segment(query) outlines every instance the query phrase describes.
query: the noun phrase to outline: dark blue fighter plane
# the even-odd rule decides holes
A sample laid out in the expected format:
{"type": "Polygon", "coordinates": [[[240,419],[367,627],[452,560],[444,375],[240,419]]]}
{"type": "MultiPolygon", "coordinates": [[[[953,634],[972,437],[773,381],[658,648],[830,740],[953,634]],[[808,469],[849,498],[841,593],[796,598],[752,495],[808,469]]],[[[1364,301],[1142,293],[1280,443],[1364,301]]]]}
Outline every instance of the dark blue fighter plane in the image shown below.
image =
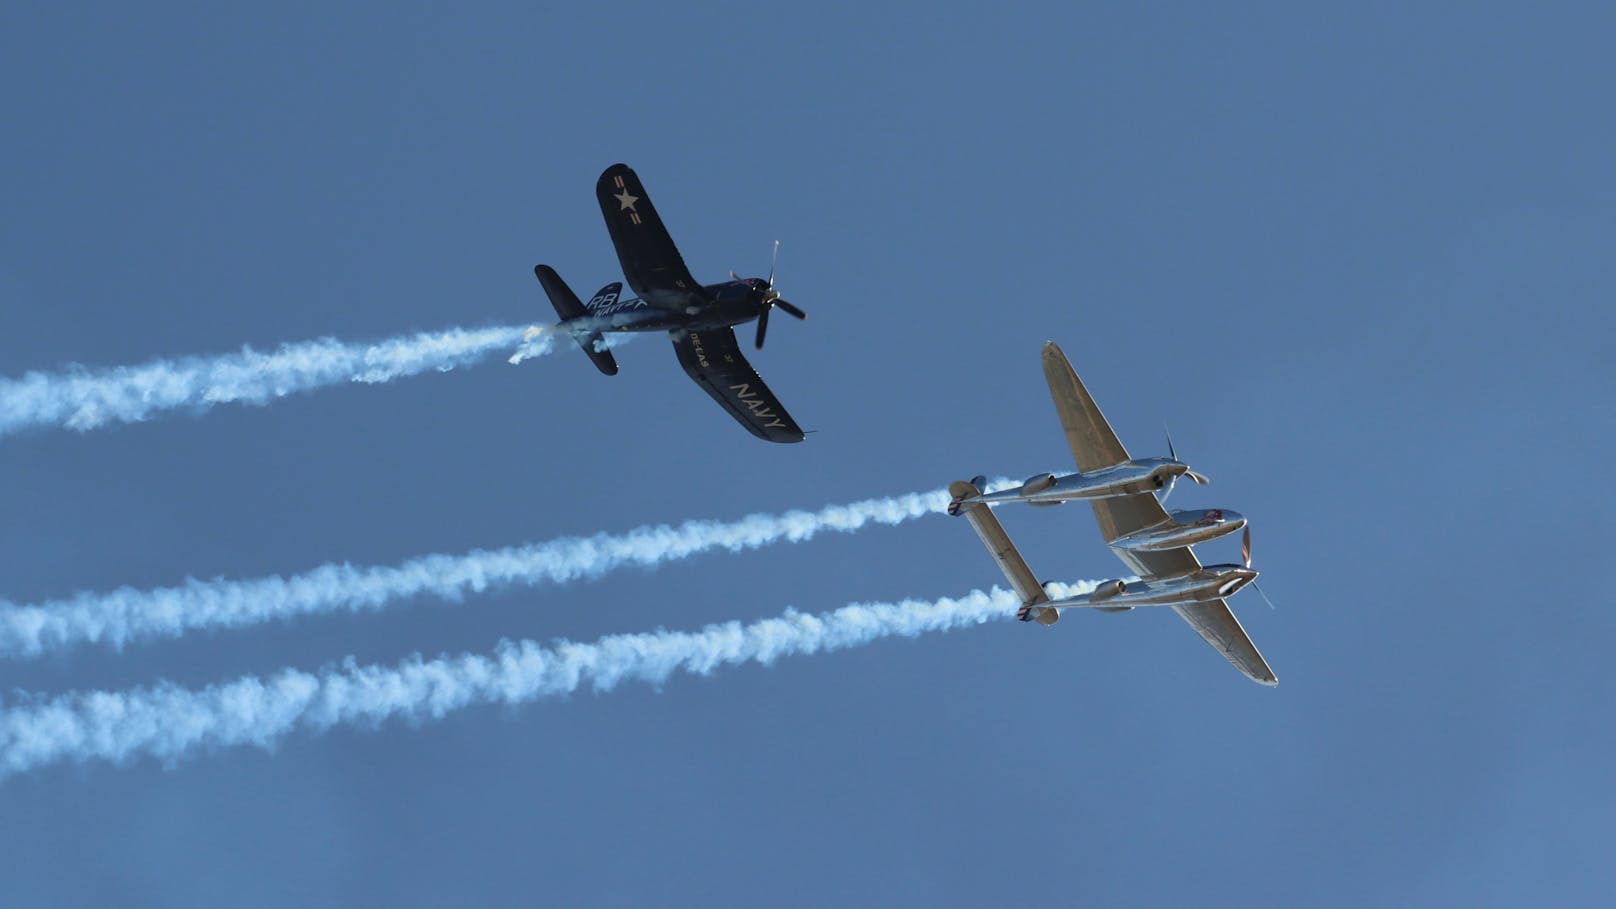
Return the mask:
{"type": "Polygon", "coordinates": [[[597,184],[597,196],[626,279],[637,298],[623,299],[621,282],[610,283],[583,304],[551,267],[540,263],[534,271],[561,319],[560,327],[570,331],[597,368],[608,376],[619,371],[612,353],[602,344],[602,331],[668,331],[681,366],[711,397],[757,437],[773,442],[800,442],[805,435],[743,357],[732,326],[757,319],[756,347],[763,346],[770,310],[776,306],[801,320],[806,313],[782,298],[773,288],[773,264],[768,279],[748,278],[702,286],[692,277],[633,169],[617,163],[604,171],[597,184]]]}

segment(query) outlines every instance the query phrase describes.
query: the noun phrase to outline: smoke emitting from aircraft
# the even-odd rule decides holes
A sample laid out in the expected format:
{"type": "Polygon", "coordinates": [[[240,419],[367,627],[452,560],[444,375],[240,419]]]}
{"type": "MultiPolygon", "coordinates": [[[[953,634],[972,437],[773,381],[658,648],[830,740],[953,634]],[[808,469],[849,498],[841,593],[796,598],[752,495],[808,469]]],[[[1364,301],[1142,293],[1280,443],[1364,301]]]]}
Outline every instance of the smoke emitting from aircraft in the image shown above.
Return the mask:
{"type": "MultiPolygon", "coordinates": [[[[267,677],[249,676],[195,690],[167,684],[118,692],[95,691],[24,699],[0,711],[0,777],[61,762],[124,761],[144,756],[172,762],[209,749],[242,745],[270,748],[294,731],[319,733],[337,726],[372,727],[393,719],[424,721],[475,705],[519,704],[588,687],[603,693],[628,680],[660,684],[677,671],[707,676],[717,668],[751,662],[768,665],[780,657],[847,649],[883,638],[955,629],[1010,616],[1019,604],[1015,594],[995,589],[958,598],[855,604],[816,616],[793,611],[752,623],[726,622],[691,632],[662,631],[607,636],[588,644],[560,641],[548,646],[531,641],[502,642],[491,655],[464,654],[425,660],[417,655],[394,666],[343,664],[312,673],[291,668],[267,677]]],[[[1070,596],[1090,590],[1094,585],[1050,585],[1051,595],[1070,596]]]]}
{"type": "MultiPolygon", "coordinates": [[[[535,325],[524,330],[521,343],[511,356],[506,359],[509,364],[518,365],[526,360],[547,354],[553,349],[554,339],[558,337],[569,337],[575,329],[580,331],[603,324],[609,324],[610,319],[597,321],[587,320],[578,320],[564,327],[560,325],[535,325]]],[[[607,351],[622,347],[632,341],[633,335],[615,334],[601,337],[593,343],[596,351],[607,351]]]]}
{"type": "Polygon", "coordinates": [[[193,629],[239,627],[316,613],[375,610],[410,597],[429,596],[451,601],[489,588],[589,580],[626,565],[652,566],[715,549],[737,552],[776,543],[806,541],[823,531],[853,533],[872,522],[891,526],[943,510],[950,499],[945,489],[828,506],[818,510],[750,515],[734,521],[690,520],[676,526],[650,525],[616,535],[603,533],[459,555],[431,554],[391,566],[355,566],[333,562],[298,575],[240,580],[190,580],[179,586],[142,591],[128,588],[30,605],[0,604],[0,657],[29,657],[88,643],[118,646],[145,640],[177,637],[193,629]]]}
{"type": "Polygon", "coordinates": [[[543,332],[524,340],[525,325],[472,329],[457,328],[397,337],[371,343],[346,343],[331,339],[285,344],[269,353],[248,349],[215,356],[155,360],[141,365],[93,369],[77,367],[58,373],[33,372],[16,379],[0,379],[0,436],[39,426],[58,426],[83,431],[111,424],[141,421],[164,411],[184,408],[199,411],[224,403],[261,404],[283,396],[345,382],[382,383],[432,370],[445,371],[479,362],[493,352],[521,345],[524,359],[549,352],[552,337],[543,332]]]}

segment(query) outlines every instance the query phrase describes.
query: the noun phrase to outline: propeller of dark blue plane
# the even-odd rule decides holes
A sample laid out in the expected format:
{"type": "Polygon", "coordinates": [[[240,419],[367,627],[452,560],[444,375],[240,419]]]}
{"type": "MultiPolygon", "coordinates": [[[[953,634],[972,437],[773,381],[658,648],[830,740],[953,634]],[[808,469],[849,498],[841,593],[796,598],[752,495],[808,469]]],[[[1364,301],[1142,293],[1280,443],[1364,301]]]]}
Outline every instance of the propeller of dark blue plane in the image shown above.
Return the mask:
{"type": "Polygon", "coordinates": [[[770,311],[775,305],[800,320],[806,318],[806,313],[788,301],[784,300],[774,288],[774,276],[780,242],[776,239],[771,257],[771,265],[758,322],[755,344],[756,349],[762,350],[764,343],[770,311]]]}

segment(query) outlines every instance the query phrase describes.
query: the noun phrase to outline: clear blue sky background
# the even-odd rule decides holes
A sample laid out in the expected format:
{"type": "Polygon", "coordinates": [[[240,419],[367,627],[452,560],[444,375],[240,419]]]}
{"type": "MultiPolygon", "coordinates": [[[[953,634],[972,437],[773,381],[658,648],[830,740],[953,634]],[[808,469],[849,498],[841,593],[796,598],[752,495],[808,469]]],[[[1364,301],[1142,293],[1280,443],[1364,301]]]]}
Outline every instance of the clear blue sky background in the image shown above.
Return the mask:
{"type": "MultiPolygon", "coordinates": [[[[591,184],[615,160],[638,169],[698,278],[762,272],[781,238],[780,285],[812,318],[778,321],[755,364],[813,437],[798,447],[757,443],[690,384],[659,337],[626,346],[611,380],[570,350],[516,368],[503,363],[94,432],[36,431],[0,443],[0,597],[26,603],[88,590],[300,571],[332,559],[371,564],[700,516],[727,517],[934,487],[978,472],[1023,475],[1069,463],[1036,360],[1043,339],[1060,341],[1136,455],[1159,454],[1161,422],[1214,486],[1178,492],[1181,507],[1228,505],[1251,515],[1272,613],[1249,593],[1235,607],[1283,680],[1275,691],[1246,682],[1169,612],[1070,616],[1052,631],[1010,623],[510,709],[470,709],[434,725],[292,737],[276,753],[232,749],[181,765],[54,767],[0,783],[0,901],[15,906],[692,905],[1596,905],[1610,895],[1613,598],[1606,585],[1614,408],[1612,14],[1599,4],[1365,4],[1338,14],[1288,4],[1104,6],[775,4],[280,4],[248,14],[211,5],[10,4],[0,11],[0,374],[432,328],[551,319],[530,267],[547,261],[584,292],[619,276],[591,184]]],[[[6,664],[5,687],[40,692],[229,679],[248,672],[491,648],[500,637],[583,638],[882,599],[952,595],[1000,580],[966,526],[938,516],[897,528],[496,595],[6,664]]],[[[1085,508],[1004,513],[1038,572],[1054,579],[1117,575],[1085,508]]]]}

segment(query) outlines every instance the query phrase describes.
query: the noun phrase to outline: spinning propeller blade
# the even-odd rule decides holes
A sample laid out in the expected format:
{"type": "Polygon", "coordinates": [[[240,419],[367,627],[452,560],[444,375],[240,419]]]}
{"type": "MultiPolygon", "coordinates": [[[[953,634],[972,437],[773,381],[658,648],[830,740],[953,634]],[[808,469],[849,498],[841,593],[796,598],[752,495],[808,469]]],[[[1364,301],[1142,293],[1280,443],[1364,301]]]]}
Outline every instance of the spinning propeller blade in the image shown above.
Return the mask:
{"type": "Polygon", "coordinates": [[[1257,591],[1271,610],[1277,611],[1275,605],[1272,601],[1261,588],[1257,582],[1253,581],[1252,585],[1257,591]]]}
{"type": "Polygon", "coordinates": [[[776,239],[771,257],[771,264],[758,321],[758,328],[755,341],[755,347],[760,350],[763,348],[770,310],[776,305],[799,320],[806,318],[806,312],[782,298],[774,288],[774,278],[780,242],[776,239]]]}
{"type": "MultiPolygon", "coordinates": [[[[1199,485],[1206,485],[1210,482],[1207,476],[1199,472],[1186,468],[1184,475],[1199,485]]],[[[1164,430],[1169,448],[1169,456],[1171,460],[1181,463],[1176,454],[1176,450],[1170,432],[1164,422],[1164,430]]]]}
{"type": "MultiPolygon", "coordinates": [[[[1243,532],[1242,543],[1242,556],[1246,568],[1250,569],[1252,564],[1251,534],[1249,524],[1243,532]]],[[[1275,605],[1262,589],[1254,578],[1251,585],[1259,594],[1271,610],[1276,610],[1275,605]]]]}

